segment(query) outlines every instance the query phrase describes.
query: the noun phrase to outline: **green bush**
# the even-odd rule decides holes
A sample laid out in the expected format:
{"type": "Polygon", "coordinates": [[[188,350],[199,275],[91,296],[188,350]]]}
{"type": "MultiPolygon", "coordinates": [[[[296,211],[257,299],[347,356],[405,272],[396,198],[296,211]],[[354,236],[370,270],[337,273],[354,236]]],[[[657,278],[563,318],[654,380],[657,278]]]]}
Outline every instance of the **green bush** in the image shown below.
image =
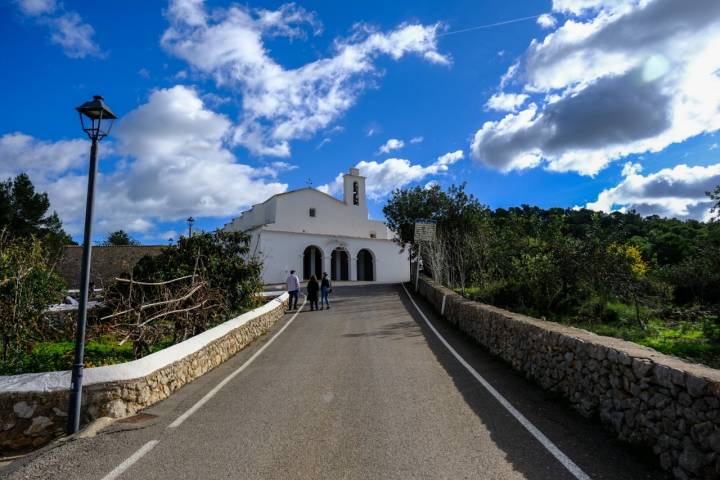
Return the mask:
{"type": "MultiPolygon", "coordinates": [[[[74,361],[74,342],[66,341],[59,342],[41,342],[34,345],[31,350],[23,355],[21,360],[22,370],[25,373],[70,370],[74,361]]],[[[122,363],[133,360],[133,352],[131,343],[120,345],[114,337],[104,337],[97,340],[87,341],[85,348],[85,356],[84,363],[86,368],[122,363]]]]}
{"type": "Polygon", "coordinates": [[[218,230],[210,233],[198,233],[190,237],[181,237],[177,244],[166,247],[160,255],[143,257],[137,264],[132,272],[134,280],[153,281],[165,281],[189,275],[197,274],[207,281],[211,288],[222,290],[227,302],[227,308],[233,312],[256,306],[256,293],[261,290],[261,278],[262,264],[252,259],[248,259],[249,249],[249,237],[239,232],[226,232],[218,230]]]}
{"type": "Polygon", "coordinates": [[[23,357],[35,342],[47,339],[48,330],[43,313],[48,305],[61,301],[65,287],[62,281],[50,265],[49,259],[51,255],[47,246],[36,237],[11,238],[4,232],[0,232],[0,332],[2,344],[2,354],[1,363],[3,372],[22,372],[23,357]]]}

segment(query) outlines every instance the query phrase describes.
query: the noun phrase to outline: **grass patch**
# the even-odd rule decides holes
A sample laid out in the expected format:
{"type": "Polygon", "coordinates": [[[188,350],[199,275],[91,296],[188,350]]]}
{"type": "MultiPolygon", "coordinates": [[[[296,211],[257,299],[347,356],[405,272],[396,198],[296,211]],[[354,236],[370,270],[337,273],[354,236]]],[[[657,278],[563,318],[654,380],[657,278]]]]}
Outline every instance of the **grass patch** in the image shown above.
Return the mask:
{"type": "MultiPolygon", "coordinates": [[[[645,325],[637,323],[635,307],[618,302],[609,302],[606,307],[608,321],[598,322],[590,322],[580,316],[559,316],[548,320],[587,330],[600,335],[622,339],[655,349],[659,352],[720,369],[720,318],[706,318],[702,321],[682,321],[661,319],[652,309],[641,307],[640,315],[645,325]]],[[[470,287],[465,289],[465,297],[476,300],[479,291],[478,287],[470,287]]],[[[510,308],[520,313],[536,316],[533,312],[510,308]]]]}
{"type": "MultiPolygon", "coordinates": [[[[57,342],[41,342],[34,345],[31,350],[23,355],[20,369],[22,373],[30,373],[67,370],[71,369],[74,359],[74,341],[59,341],[57,342]]],[[[87,342],[85,348],[85,367],[94,367],[126,362],[133,360],[133,350],[131,342],[120,346],[115,338],[109,336],[87,342]]],[[[5,374],[21,373],[13,370],[13,372],[1,372],[5,374]]]]}
{"type": "Polygon", "coordinates": [[[658,319],[653,319],[647,322],[647,327],[643,328],[635,323],[630,324],[621,320],[609,323],[596,323],[565,321],[563,323],[588,330],[601,335],[619,338],[652,348],[662,353],[679,357],[695,362],[702,363],[714,368],[720,368],[720,345],[713,339],[707,337],[704,326],[693,322],[668,323],[658,319]]]}

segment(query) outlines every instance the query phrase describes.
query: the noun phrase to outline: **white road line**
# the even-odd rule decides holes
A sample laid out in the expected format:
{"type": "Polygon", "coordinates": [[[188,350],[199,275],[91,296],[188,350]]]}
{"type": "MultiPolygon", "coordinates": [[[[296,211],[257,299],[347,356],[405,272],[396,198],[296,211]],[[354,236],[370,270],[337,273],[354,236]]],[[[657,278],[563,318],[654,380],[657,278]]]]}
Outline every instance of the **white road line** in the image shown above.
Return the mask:
{"type": "Polygon", "coordinates": [[[504,397],[461,356],[447,341],[438,331],[419,307],[414,300],[403,283],[402,285],[404,290],[413,305],[423,319],[432,331],[451,353],[500,404],[535,438],[578,480],[591,480],[591,478],[536,427],[524,416],[512,406],[508,400],[504,397]]]}
{"type": "Polygon", "coordinates": [[[283,327],[242,365],[234,371],[211,390],[201,399],[171,423],[167,428],[176,428],[200,408],[223,388],[224,386],[245,369],[288,327],[295,319],[306,303],[307,299],[305,298],[300,308],[283,327]]]}
{"type": "Polygon", "coordinates": [[[159,440],[151,440],[144,445],[131,456],[106,475],[102,480],[115,480],[123,473],[141,458],[155,447],[159,442],[159,440]]]}

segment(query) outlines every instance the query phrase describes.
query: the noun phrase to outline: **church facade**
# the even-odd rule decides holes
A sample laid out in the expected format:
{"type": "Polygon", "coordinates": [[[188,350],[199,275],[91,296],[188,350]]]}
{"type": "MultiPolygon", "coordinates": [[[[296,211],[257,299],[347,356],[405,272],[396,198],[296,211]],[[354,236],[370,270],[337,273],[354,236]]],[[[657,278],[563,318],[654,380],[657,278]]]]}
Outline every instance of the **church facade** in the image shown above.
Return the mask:
{"type": "Polygon", "coordinates": [[[410,268],[407,251],[403,252],[397,243],[393,242],[394,234],[383,222],[369,219],[365,193],[365,180],[354,167],[344,176],[343,201],[313,188],[305,188],[276,195],[244,212],[225,226],[225,230],[246,232],[250,237],[251,255],[263,260],[263,280],[265,284],[283,283],[292,269],[303,279],[307,279],[313,274],[318,278],[326,271],[332,280],[373,281],[388,283],[404,282],[410,279],[410,268]]]}

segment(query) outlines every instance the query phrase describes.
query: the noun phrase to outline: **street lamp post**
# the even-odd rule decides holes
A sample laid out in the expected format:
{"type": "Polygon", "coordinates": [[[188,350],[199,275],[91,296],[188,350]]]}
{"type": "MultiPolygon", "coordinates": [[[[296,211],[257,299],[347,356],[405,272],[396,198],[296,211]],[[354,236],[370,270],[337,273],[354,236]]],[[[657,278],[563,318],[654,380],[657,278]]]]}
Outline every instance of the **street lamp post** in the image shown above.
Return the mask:
{"type": "Polygon", "coordinates": [[[189,238],[192,237],[192,230],[195,219],[191,216],[187,219],[188,227],[188,236],[189,238]]]}
{"type": "Polygon", "coordinates": [[[89,297],[89,286],[92,240],[92,225],[94,202],[95,179],[97,170],[97,162],[98,142],[109,134],[113,122],[117,117],[105,104],[102,96],[96,95],[91,101],[87,102],[76,108],[79,113],[82,128],[91,140],[91,148],[86,206],[80,288],[80,293],[74,362],[72,370],[71,390],[68,420],[68,433],[73,434],[79,431],[81,412],[85,333],[87,320],[87,305],[89,297]]]}

